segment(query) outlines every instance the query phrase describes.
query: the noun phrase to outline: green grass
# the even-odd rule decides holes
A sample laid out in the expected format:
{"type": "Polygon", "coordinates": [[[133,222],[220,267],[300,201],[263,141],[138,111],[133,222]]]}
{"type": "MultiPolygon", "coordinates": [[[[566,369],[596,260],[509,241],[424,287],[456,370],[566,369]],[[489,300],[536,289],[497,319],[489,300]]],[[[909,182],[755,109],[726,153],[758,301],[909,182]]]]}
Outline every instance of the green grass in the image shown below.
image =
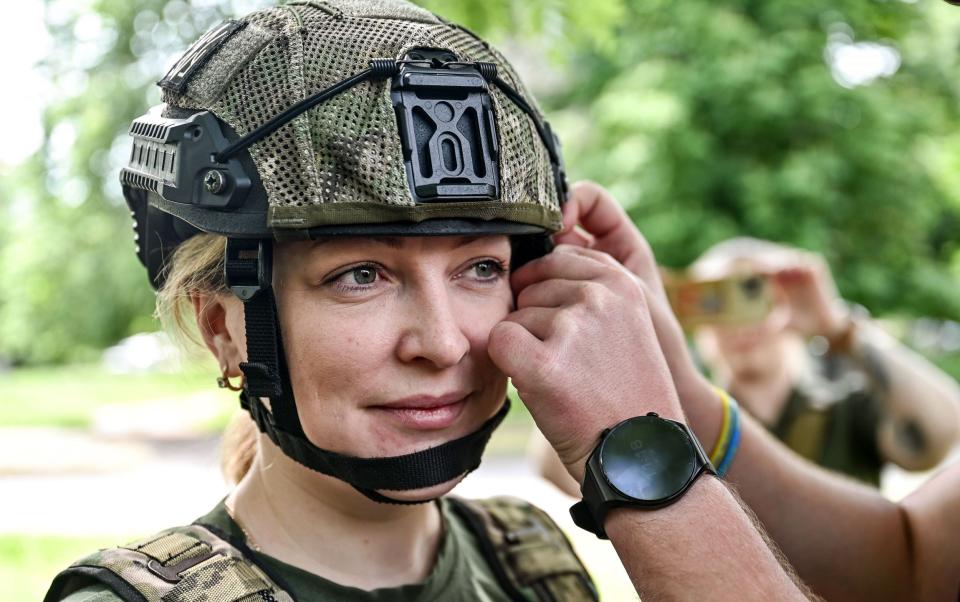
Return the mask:
{"type": "Polygon", "coordinates": [[[134,539],[133,537],[121,537],[111,536],[78,538],[68,537],[39,535],[2,535],[0,539],[0,581],[3,585],[3,600],[41,600],[54,576],[74,561],[100,548],[116,545],[134,539]]]}
{"type": "Polygon", "coordinates": [[[178,373],[116,374],[107,372],[97,364],[17,369],[0,375],[0,426],[42,426],[87,428],[91,426],[96,409],[106,405],[139,403],[174,398],[182,398],[211,391],[211,403],[223,404],[223,409],[209,426],[213,429],[222,427],[235,403],[234,394],[218,393],[215,383],[216,367],[204,365],[178,373]]]}

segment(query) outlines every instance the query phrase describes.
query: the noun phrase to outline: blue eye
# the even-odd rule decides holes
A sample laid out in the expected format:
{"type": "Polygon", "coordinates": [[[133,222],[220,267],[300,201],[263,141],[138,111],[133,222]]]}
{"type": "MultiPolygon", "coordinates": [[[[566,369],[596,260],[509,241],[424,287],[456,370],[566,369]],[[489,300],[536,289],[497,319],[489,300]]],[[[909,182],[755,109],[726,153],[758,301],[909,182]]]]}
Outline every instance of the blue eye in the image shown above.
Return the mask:
{"type": "Polygon", "coordinates": [[[488,280],[496,278],[504,272],[503,268],[497,263],[491,260],[487,260],[476,263],[472,267],[475,273],[481,280],[488,280]]]}
{"type": "Polygon", "coordinates": [[[369,264],[362,264],[346,270],[327,280],[326,284],[330,285],[343,292],[357,292],[371,288],[381,279],[379,268],[377,265],[369,264]]]}
{"type": "Polygon", "coordinates": [[[458,275],[458,278],[464,278],[478,285],[494,285],[502,280],[507,270],[500,261],[493,259],[483,259],[473,263],[465,270],[458,275]]]}
{"type": "Polygon", "coordinates": [[[373,267],[367,266],[361,266],[353,269],[348,273],[352,275],[354,282],[359,285],[368,285],[374,283],[377,278],[377,271],[373,267]]]}

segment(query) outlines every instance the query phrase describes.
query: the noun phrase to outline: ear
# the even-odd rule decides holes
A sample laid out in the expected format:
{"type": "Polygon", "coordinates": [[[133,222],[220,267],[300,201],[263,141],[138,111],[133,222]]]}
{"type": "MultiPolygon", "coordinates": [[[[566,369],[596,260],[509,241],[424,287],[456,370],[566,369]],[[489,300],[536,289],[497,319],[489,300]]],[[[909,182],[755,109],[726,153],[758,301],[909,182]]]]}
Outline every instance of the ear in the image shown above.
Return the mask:
{"type": "Polygon", "coordinates": [[[198,329],[207,347],[215,357],[222,371],[229,377],[241,376],[239,364],[246,360],[246,348],[243,306],[241,302],[231,295],[199,293],[192,293],[191,298],[197,321],[198,329]]]}

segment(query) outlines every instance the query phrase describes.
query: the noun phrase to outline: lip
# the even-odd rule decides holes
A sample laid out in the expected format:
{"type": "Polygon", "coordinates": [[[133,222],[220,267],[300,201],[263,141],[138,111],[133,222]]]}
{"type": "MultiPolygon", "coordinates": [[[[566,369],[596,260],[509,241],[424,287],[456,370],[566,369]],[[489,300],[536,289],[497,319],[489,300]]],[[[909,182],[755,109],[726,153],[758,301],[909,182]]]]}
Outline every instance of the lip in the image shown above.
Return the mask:
{"type": "Polygon", "coordinates": [[[369,407],[373,411],[380,413],[404,426],[418,430],[438,430],[446,428],[455,423],[465,407],[469,394],[458,392],[437,396],[426,395],[420,396],[413,396],[369,407]]]}

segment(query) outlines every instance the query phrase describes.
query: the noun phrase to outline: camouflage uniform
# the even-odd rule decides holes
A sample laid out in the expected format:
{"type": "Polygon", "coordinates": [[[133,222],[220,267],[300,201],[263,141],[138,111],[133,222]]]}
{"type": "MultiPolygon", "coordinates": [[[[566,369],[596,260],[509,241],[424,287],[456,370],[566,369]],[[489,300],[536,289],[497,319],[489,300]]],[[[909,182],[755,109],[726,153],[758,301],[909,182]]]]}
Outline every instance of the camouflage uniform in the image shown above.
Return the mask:
{"type": "Polygon", "coordinates": [[[440,500],[445,535],[434,569],[424,583],[368,591],[342,586],[297,568],[248,547],[244,533],[227,512],[223,503],[193,524],[169,530],[126,546],[100,551],[75,563],[56,579],[44,602],[114,602],[121,600],[180,602],[274,601],[278,602],[419,600],[470,601],[549,600],[576,601],[597,599],[591,579],[557,526],[543,512],[522,501],[510,498],[494,498],[480,502],[448,498],[440,500]]]}

